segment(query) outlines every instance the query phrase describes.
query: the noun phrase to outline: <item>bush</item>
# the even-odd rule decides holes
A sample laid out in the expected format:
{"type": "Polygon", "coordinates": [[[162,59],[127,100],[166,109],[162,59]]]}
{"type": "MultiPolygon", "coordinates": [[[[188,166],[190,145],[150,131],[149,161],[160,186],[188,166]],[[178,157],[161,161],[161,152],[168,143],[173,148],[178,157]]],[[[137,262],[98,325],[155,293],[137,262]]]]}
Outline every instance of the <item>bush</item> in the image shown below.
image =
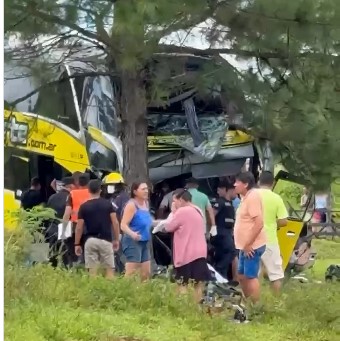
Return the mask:
{"type": "MultiPolygon", "coordinates": [[[[263,340],[299,340],[303,341],[320,340],[329,341],[339,339],[340,331],[340,292],[338,284],[303,284],[292,282],[285,286],[283,296],[279,299],[274,299],[264,283],[263,307],[252,323],[245,325],[234,325],[227,320],[233,315],[229,311],[211,317],[203,312],[187,297],[177,297],[173,284],[158,280],[154,280],[144,284],[132,279],[118,278],[111,282],[103,278],[91,279],[84,273],[69,272],[43,265],[27,268],[20,263],[8,265],[6,261],[5,268],[5,339],[12,341],[22,340],[29,341],[66,341],[165,340],[182,340],[193,341],[206,340],[223,341],[227,339],[244,341],[263,340]]],[[[19,247],[5,249],[5,259],[20,260],[21,251],[19,247]]],[[[26,241],[25,232],[21,230],[22,234],[12,234],[10,244],[21,245],[22,240],[26,241]]],[[[8,244],[8,233],[4,242],[8,244]]]]}

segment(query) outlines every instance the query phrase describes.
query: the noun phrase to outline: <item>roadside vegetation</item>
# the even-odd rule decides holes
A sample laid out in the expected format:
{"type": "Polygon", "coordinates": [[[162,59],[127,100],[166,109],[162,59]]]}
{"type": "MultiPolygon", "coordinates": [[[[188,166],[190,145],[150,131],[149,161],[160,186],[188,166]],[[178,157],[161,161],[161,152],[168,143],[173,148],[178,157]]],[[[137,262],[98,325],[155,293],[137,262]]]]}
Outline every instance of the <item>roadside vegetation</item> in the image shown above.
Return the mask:
{"type": "Polygon", "coordinates": [[[340,242],[334,241],[316,240],[315,245],[321,258],[309,276],[322,282],[303,284],[291,281],[285,287],[281,299],[274,299],[264,282],[263,307],[255,313],[253,322],[245,325],[234,324],[228,321],[232,314],[227,312],[212,316],[201,311],[187,297],[177,297],[173,285],[160,280],[155,280],[142,285],[138,281],[119,278],[112,282],[100,278],[91,280],[82,272],[67,272],[60,269],[55,270],[45,265],[30,267],[24,267],[25,253],[30,240],[27,232],[21,230],[14,232],[6,232],[5,241],[5,340],[16,341],[94,341],[145,340],[215,340],[237,339],[241,341],[260,340],[309,340],[335,341],[340,339],[340,283],[324,283],[323,276],[328,264],[340,263],[340,242]]]}

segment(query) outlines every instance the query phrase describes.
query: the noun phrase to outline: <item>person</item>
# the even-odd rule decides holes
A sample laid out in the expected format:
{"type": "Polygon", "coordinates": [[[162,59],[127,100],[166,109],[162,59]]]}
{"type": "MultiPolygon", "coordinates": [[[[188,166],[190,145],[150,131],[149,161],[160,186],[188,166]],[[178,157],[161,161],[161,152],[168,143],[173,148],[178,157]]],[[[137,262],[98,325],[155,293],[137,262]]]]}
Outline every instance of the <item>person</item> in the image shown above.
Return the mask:
{"type": "Polygon", "coordinates": [[[82,186],[79,183],[79,179],[83,174],[83,173],[79,171],[75,171],[72,175],[72,176],[74,180],[74,184],[75,188],[78,188],[82,186]]]}
{"type": "Polygon", "coordinates": [[[163,219],[168,216],[171,210],[172,199],[173,195],[173,191],[171,191],[169,185],[165,182],[162,183],[161,191],[156,193],[155,198],[156,215],[158,219],[163,219]]]}
{"type": "Polygon", "coordinates": [[[232,203],[233,200],[236,195],[234,185],[226,181],[218,183],[217,191],[219,198],[214,202],[213,207],[215,215],[215,219],[217,228],[217,236],[211,238],[211,242],[215,249],[214,256],[214,266],[217,272],[218,272],[226,279],[236,281],[236,274],[234,273],[231,279],[230,270],[232,267],[233,262],[237,255],[234,242],[233,231],[235,220],[235,210],[232,203]]]}
{"type": "MultiPolygon", "coordinates": [[[[113,172],[104,177],[103,182],[103,186],[105,190],[105,194],[104,197],[109,200],[112,204],[116,213],[117,219],[119,223],[121,222],[122,214],[124,208],[128,201],[129,201],[130,197],[126,190],[126,186],[123,178],[121,174],[116,172],[113,172]]],[[[114,254],[115,258],[115,268],[117,273],[123,273],[125,269],[124,263],[125,263],[124,257],[122,251],[121,244],[119,250],[114,254]]]]}
{"type": "MultiPolygon", "coordinates": [[[[65,240],[69,254],[69,259],[71,259],[72,263],[76,263],[79,259],[74,253],[74,248],[75,228],[77,223],[78,217],[78,212],[80,205],[87,201],[91,197],[88,188],[89,178],[89,174],[83,173],[78,178],[78,188],[77,185],[76,178],[73,177],[75,181],[75,186],[76,188],[71,191],[66,201],[66,206],[63,218],[63,229],[61,239],[65,240]],[[66,231],[67,225],[71,220],[72,228],[72,236],[66,239],[66,231]]],[[[82,246],[84,245],[86,232],[83,237],[81,242],[82,246]]]]}
{"type": "Polygon", "coordinates": [[[147,182],[134,182],[131,187],[131,198],[124,208],[121,224],[121,229],[123,233],[122,242],[122,250],[126,259],[125,270],[125,276],[129,277],[139,272],[140,276],[143,281],[149,279],[151,272],[150,252],[149,243],[151,235],[151,227],[153,223],[152,217],[150,213],[148,204],[149,192],[147,182]]]}
{"type": "Polygon", "coordinates": [[[242,200],[236,214],[234,233],[235,244],[236,248],[240,250],[239,254],[238,277],[241,287],[245,296],[250,298],[254,303],[258,302],[260,297],[260,284],[258,278],[260,269],[261,259],[266,247],[266,236],[264,228],[263,217],[262,199],[259,191],[255,188],[256,184],[254,176],[251,172],[240,173],[236,178],[235,185],[235,192],[241,195],[242,200]]]}
{"type": "Polygon", "coordinates": [[[259,180],[260,192],[262,198],[264,221],[264,227],[267,238],[266,250],[262,256],[262,262],[266,270],[266,272],[271,283],[272,290],[277,294],[280,292],[282,281],[284,277],[284,274],[280,249],[277,233],[278,228],[282,227],[287,225],[287,221],[288,213],[282,198],[277,194],[272,191],[275,179],[272,173],[268,171],[265,171],[261,173],[259,180]]]}
{"type": "Polygon", "coordinates": [[[205,228],[204,229],[205,233],[207,233],[207,214],[208,214],[211,226],[210,229],[210,233],[212,236],[216,236],[217,232],[214,213],[209,199],[207,195],[203,193],[198,190],[199,185],[197,180],[192,177],[186,180],[186,187],[190,193],[192,197],[192,201],[191,199],[192,204],[196,206],[201,209],[203,215],[204,223],[205,228]]]}
{"type": "Polygon", "coordinates": [[[327,214],[328,198],[328,194],[321,191],[319,191],[315,193],[315,211],[319,214],[320,218],[320,223],[326,223],[327,219],[327,214]]]}
{"type": "Polygon", "coordinates": [[[305,208],[307,204],[308,198],[308,190],[305,186],[303,189],[303,193],[300,200],[300,206],[301,208],[305,208]]]}
{"type": "Polygon", "coordinates": [[[191,281],[194,285],[194,295],[197,302],[201,300],[203,292],[203,283],[211,279],[210,273],[207,262],[207,244],[204,231],[205,221],[201,210],[191,203],[192,196],[188,190],[182,189],[178,189],[174,191],[172,209],[173,215],[170,219],[166,221],[165,226],[166,231],[174,234],[173,239],[173,259],[175,274],[175,278],[179,285],[179,291],[184,294],[187,290],[187,286],[191,281]]]}
{"type": "Polygon", "coordinates": [[[74,189],[74,179],[70,176],[62,179],[61,184],[61,190],[54,194],[49,198],[46,206],[54,210],[56,214],[56,219],[50,222],[45,234],[47,243],[49,243],[51,252],[50,257],[50,262],[53,267],[57,267],[58,263],[58,257],[61,251],[63,252],[62,256],[64,265],[70,264],[69,263],[66,252],[64,255],[62,244],[58,239],[58,226],[60,219],[62,219],[65,211],[67,198],[68,198],[70,191],[74,189]]]}
{"type": "Polygon", "coordinates": [[[22,194],[21,199],[21,207],[26,210],[29,210],[44,203],[44,201],[43,197],[41,193],[41,183],[38,177],[33,177],[31,180],[31,185],[29,189],[22,194]]]}
{"type": "Polygon", "coordinates": [[[81,239],[84,232],[84,224],[86,227],[87,238],[84,246],[85,260],[85,267],[88,269],[90,276],[97,276],[98,267],[101,266],[105,269],[105,278],[114,278],[114,251],[119,250],[119,226],[113,206],[108,200],[100,197],[101,189],[101,181],[97,179],[89,181],[88,188],[91,197],[85,202],[81,204],[78,213],[78,218],[75,233],[75,242],[74,246],[76,255],[80,257],[83,251],[83,247],[81,243],[81,239]]]}

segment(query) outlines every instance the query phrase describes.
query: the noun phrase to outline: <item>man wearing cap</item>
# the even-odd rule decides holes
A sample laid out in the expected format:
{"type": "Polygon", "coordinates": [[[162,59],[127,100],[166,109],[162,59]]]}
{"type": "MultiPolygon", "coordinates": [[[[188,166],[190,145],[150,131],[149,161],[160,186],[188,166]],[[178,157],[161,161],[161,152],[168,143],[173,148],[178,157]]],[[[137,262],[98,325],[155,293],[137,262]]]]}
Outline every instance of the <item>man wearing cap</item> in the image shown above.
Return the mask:
{"type": "MultiPolygon", "coordinates": [[[[74,179],[70,176],[62,179],[61,187],[60,191],[52,195],[49,199],[47,203],[47,207],[52,208],[56,213],[56,218],[62,219],[65,211],[67,199],[71,190],[74,189],[74,179]]],[[[50,224],[46,231],[46,238],[50,245],[51,254],[50,261],[52,266],[56,267],[59,259],[57,259],[61,244],[58,240],[58,228],[59,220],[53,220],[50,224]]],[[[67,262],[64,256],[64,263],[68,263],[67,262]]]]}
{"type": "Polygon", "coordinates": [[[205,222],[205,226],[207,226],[207,213],[209,216],[210,223],[211,225],[210,231],[211,236],[216,236],[217,232],[215,221],[214,211],[213,210],[211,204],[207,195],[199,191],[198,190],[199,184],[197,180],[193,178],[190,178],[186,180],[186,187],[190,193],[192,197],[191,201],[193,205],[197,206],[201,210],[205,222]]]}

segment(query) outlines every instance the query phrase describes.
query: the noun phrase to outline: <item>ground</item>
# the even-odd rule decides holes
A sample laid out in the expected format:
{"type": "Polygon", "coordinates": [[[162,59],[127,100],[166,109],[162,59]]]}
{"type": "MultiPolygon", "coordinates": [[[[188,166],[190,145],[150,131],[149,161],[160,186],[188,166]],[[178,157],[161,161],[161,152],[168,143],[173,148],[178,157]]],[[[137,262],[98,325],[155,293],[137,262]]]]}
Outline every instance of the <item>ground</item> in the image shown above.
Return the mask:
{"type": "Polygon", "coordinates": [[[283,296],[279,299],[274,299],[264,282],[263,307],[257,311],[254,321],[246,325],[237,325],[228,321],[228,313],[211,317],[201,311],[187,298],[176,297],[173,286],[162,281],[153,281],[143,285],[137,282],[120,279],[110,282],[103,279],[90,280],[86,275],[79,273],[69,273],[43,266],[26,269],[17,265],[17,259],[12,255],[19,249],[15,243],[7,242],[5,246],[5,339],[12,341],[76,341],[163,340],[184,340],[188,341],[210,340],[219,341],[230,340],[249,341],[260,340],[325,341],[340,340],[340,283],[330,284],[324,283],[323,276],[328,264],[340,263],[340,241],[316,240],[314,244],[319,253],[319,258],[313,271],[308,275],[312,278],[317,279],[322,283],[303,284],[290,281],[284,288],[283,296]]]}

